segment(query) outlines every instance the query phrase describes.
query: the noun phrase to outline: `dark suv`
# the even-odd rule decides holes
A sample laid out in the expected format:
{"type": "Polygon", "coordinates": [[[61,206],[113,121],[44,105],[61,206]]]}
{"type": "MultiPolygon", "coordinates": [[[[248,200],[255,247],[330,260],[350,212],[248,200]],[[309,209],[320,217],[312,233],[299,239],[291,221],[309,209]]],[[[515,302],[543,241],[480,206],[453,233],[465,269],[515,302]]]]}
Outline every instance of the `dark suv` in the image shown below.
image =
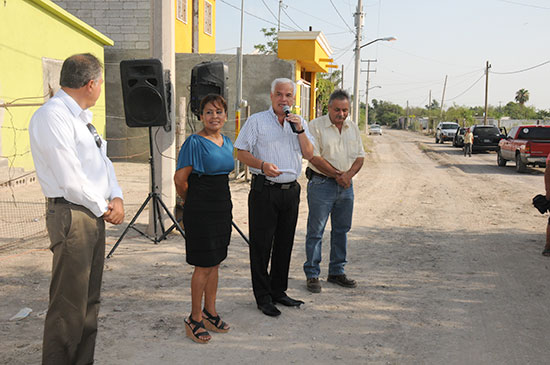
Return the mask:
{"type": "Polygon", "coordinates": [[[493,125],[475,125],[469,128],[473,135],[474,139],[473,140],[472,151],[497,151],[499,147],[499,143],[501,139],[505,138],[505,134],[501,134],[499,128],[493,125]]]}
{"type": "Polygon", "coordinates": [[[464,145],[464,137],[466,128],[460,127],[456,130],[453,140],[453,146],[456,147],[463,147],[464,145]]]}

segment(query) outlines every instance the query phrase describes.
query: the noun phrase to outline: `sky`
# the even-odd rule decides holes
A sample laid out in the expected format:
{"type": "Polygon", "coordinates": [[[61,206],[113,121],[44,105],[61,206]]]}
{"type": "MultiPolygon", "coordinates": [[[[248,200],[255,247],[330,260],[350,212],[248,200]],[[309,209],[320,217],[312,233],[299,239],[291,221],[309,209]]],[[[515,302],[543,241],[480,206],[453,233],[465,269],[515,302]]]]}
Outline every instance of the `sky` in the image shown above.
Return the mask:
{"type": "MultiPolygon", "coordinates": [[[[388,101],[403,106],[424,107],[428,104],[429,96],[441,103],[446,75],[447,79],[444,102],[445,109],[451,106],[485,106],[485,68],[487,60],[491,66],[489,71],[488,104],[496,107],[514,100],[517,91],[522,88],[529,91],[530,98],[526,105],[550,111],[550,0],[363,0],[364,20],[361,45],[378,38],[394,36],[397,40],[390,42],[379,41],[361,49],[361,60],[376,59],[371,65],[370,81],[369,102],[373,99],[388,101]]],[[[355,31],[354,18],[358,0],[283,0],[280,23],[282,31],[307,31],[310,25],[314,31],[322,31],[333,50],[332,57],[341,70],[344,65],[344,88],[351,92],[353,88],[355,31]]],[[[260,28],[277,27],[279,0],[244,0],[244,16],[243,49],[245,54],[253,53],[255,44],[267,43],[260,28]]],[[[240,42],[240,14],[241,0],[216,0],[216,53],[234,54],[240,42]]],[[[364,100],[366,84],[366,72],[361,72],[360,97],[364,100]]],[[[365,71],[368,63],[362,62],[361,67],[365,71]]]]}

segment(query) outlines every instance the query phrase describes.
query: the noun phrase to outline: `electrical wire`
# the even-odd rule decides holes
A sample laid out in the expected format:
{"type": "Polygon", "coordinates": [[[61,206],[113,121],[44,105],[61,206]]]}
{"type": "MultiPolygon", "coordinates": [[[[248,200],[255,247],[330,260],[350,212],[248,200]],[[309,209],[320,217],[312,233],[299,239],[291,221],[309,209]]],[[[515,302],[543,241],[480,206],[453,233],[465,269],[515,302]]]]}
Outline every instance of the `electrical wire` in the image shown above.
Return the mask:
{"type": "MultiPolygon", "coordinates": [[[[303,15],[309,16],[310,17],[321,21],[325,24],[328,24],[337,27],[337,28],[346,29],[346,28],[338,24],[332,23],[326,20],[313,15],[306,11],[304,11],[289,5],[285,5],[288,7],[299,12],[303,15]]],[[[345,33],[349,33],[350,31],[351,30],[346,30],[345,33]]],[[[332,33],[335,34],[342,34],[340,33],[332,33]]],[[[351,33],[354,34],[353,30],[351,33]]],[[[324,34],[327,35],[329,34],[324,34]]]]}
{"type": "MultiPolygon", "coordinates": [[[[435,59],[427,58],[429,57],[420,56],[410,52],[402,50],[394,46],[390,47],[389,46],[380,44],[379,46],[383,46],[388,48],[388,49],[403,53],[408,55],[422,59],[441,64],[455,66],[459,66],[464,67],[464,65],[460,65],[451,63],[443,62],[435,59]]],[[[467,67],[476,67],[470,65],[467,67]]]]}
{"type": "MultiPolygon", "coordinates": [[[[278,24],[266,19],[260,17],[256,15],[245,10],[244,9],[244,13],[245,13],[248,15],[263,21],[270,24],[277,26],[278,24]]],[[[223,0],[219,0],[220,2],[225,4],[239,11],[241,11],[241,8],[227,2],[228,1],[223,0]]],[[[281,26],[283,26],[288,29],[295,30],[297,29],[295,29],[281,22],[281,26]]]]}
{"type": "Polygon", "coordinates": [[[275,19],[275,20],[279,21],[279,19],[271,10],[268,6],[266,2],[264,1],[266,0],[262,0],[262,2],[267,9],[275,19]]]}
{"type": "Polygon", "coordinates": [[[452,98],[448,98],[447,101],[450,101],[456,99],[461,96],[463,95],[471,89],[481,80],[482,80],[484,76],[485,78],[485,74],[482,74],[476,81],[465,90],[461,93],[458,95],[452,98]]]}
{"type": "Polygon", "coordinates": [[[352,29],[347,23],[346,21],[340,13],[336,6],[334,5],[333,0],[329,0],[336,12],[339,16],[350,31],[351,33],[355,33],[352,29]]]}
{"type": "Polygon", "coordinates": [[[293,24],[297,26],[301,31],[303,31],[303,27],[302,29],[289,15],[283,7],[282,10],[285,14],[290,20],[293,24]]]}
{"type": "Polygon", "coordinates": [[[505,74],[514,74],[523,72],[537,68],[549,63],[550,63],[550,60],[546,61],[537,65],[524,69],[516,71],[506,72],[499,72],[491,71],[491,73],[496,74],[504,75],[505,74]]]}
{"type": "Polygon", "coordinates": [[[521,3],[507,0],[497,0],[499,1],[512,4],[528,7],[536,8],[541,9],[550,10],[550,8],[546,7],[521,3]]]}

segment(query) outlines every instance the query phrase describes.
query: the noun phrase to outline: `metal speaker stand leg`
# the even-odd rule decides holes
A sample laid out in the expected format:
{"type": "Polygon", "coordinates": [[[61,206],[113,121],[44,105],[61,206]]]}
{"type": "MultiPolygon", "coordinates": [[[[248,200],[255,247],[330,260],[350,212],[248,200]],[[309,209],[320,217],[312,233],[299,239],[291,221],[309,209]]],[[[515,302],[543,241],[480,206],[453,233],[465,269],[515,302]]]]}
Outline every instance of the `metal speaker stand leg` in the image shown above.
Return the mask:
{"type": "Polygon", "coordinates": [[[155,174],[153,154],[153,140],[151,127],[149,127],[150,158],[149,158],[151,177],[151,191],[141,206],[111,250],[107,256],[107,258],[111,258],[114,252],[130,228],[133,229],[156,244],[166,238],[167,234],[175,228],[179,231],[185,239],[185,234],[182,228],[174,216],[163,201],[160,195],[157,191],[157,187],[155,181],[155,174]],[[151,236],[142,231],[135,226],[135,222],[148,204],[151,199],[151,207],[153,210],[153,221],[154,235],[151,236]],[[162,218],[162,211],[164,211],[169,217],[173,224],[169,231],[165,230],[162,218]],[[160,226],[162,234],[157,231],[157,223],[160,226]]]}

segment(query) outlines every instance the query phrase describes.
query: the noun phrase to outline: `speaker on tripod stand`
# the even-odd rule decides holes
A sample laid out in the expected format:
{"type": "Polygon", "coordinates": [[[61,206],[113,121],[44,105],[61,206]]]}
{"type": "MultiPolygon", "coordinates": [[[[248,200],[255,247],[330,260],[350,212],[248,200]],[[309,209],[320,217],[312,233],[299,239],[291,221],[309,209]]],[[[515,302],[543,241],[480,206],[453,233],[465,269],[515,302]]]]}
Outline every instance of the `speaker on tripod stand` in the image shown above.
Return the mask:
{"type": "Polygon", "coordinates": [[[151,175],[151,190],[143,203],[107,256],[110,258],[130,228],[151,240],[156,244],[167,237],[162,218],[162,210],[166,213],[180,233],[185,237],[183,230],[158,193],[155,181],[155,174],[153,154],[154,153],[152,133],[151,127],[164,127],[166,131],[170,129],[169,106],[169,99],[170,90],[164,79],[164,73],[161,61],[157,59],[122,60],[120,66],[125,118],[126,123],[128,127],[147,127],[149,131],[149,144],[150,154],[149,159],[151,175]],[[154,235],[150,236],[135,226],[135,222],[150,201],[153,212],[153,219],[154,235]],[[162,233],[158,232],[157,226],[160,226],[162,233]]]}

